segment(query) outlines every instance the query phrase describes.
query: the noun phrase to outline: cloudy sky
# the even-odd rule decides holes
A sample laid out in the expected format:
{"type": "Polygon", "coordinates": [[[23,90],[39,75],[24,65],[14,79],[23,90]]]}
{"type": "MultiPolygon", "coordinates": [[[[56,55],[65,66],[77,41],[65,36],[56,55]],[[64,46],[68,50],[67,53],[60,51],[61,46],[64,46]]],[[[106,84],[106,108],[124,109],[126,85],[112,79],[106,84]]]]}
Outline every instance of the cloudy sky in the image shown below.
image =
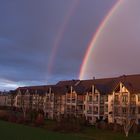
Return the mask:
{"type": "Polygon", "coordinates": [[[103,19],[110,10],[117,0],[50,0],[0,0],[0,89],[12,89],[18,86],[29,85],[35,85],[55,83],[59,80],[73,79],[77,79],[79,74],[80,68],[88,45],[91,40],[93,35],[97,29],[103,19]]]}
{"type": "Polygon", "coordinates": [[[140,9],[140,0],[121,0],[117,5],[117,6],[114,11],[107,19],[96,40],[92,45],[92,49],[88,60],[88,64],[84,71],[83,78],[89,78],[94,76],[99,78],[116,76],[131,74],[140,74],[140,62],[139,64],[140,56],[140,15],[139,17],[140,9]]]}

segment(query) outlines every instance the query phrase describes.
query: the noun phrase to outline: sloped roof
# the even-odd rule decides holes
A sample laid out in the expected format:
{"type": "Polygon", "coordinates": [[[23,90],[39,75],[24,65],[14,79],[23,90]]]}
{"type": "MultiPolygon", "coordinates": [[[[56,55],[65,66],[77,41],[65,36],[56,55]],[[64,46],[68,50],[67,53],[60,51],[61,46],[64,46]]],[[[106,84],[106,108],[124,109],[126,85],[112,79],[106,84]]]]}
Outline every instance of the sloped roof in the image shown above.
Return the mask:
{"type": "MultiPolygon", "coordinates": [[[[65,81],[60,81],[55,85],[60,88],[61,86],[61,89],[62,87],[61,92],[65,92],[66,94],[66,92],[70,92],[71,91],[71,87],[75,87],[80,81],[81,80],[69,80],[65,81]],[[62,90],[63,88],[63,91],[62,90]]],[[[65,93],[63,93],[63,94],[64,94],[65,93]]]]}
{"type": "Polygon", "coordinates": [[[135,92],[140,93],[140,74],[136,74],[138,75],[126,75],[122,76],[118,79],[120,79],[120,83],[121,81],[123,85],[132,93],[137,93],[135,92]]]}
{"type": "Polygon", "coordinates": [[[73,87],[73,91],[74,89],[76,93],[79,94],[85,94],[88,90],[93,84],[93,79],[91,80],[81,80],[74,86],[73,87]]]}
{"type": "Polygon", "coordinates": [[[16,88],[16,92],[17,94],[19,90],[21,93],[21,94],[25,94],[27,90],[26,88],[18,88],[17,90],[16,88]]]}
{"type": "Polygon", "coordinates": [[[73,89],[77,94],[85,94],[86,92],[86,88],[84,86],[78,85],[79,86],[74,86],[73,89]]]}
{"type": "Polygon", "coordinates": [[[51,86],[52,93],[60,95],[61,94],[65,94],[67,91],[66,87],[62,86],[51,86]]]}
{"type": "Polygon", "coordinates": [[[60,81],[55,85],[58,86],[75,86],[77,83],[78,82],[81,80],[68,80],[66,81],[60,81]]]}
{"type": "Polygon", "coordinates": [[[83,88],[84,92],[84,93],[88,91],[91,91],[92,87],[92,86],[96,86],[94,87],[102,94],[110,93],[112,91],[118,80],[118,78],[114,77],[116,78],[111,78],[97,79],[83,80],[81,80],[79,84],[77,86],[78,90],[80,88],[81,91],[83,88]]]}
{"type": "Polygon", "coordinates": [[[97,79],[94,81],[95,89],[96,87],[99,92],[104,94],[111,93],[118,82],[119,81],[118,77],[113,77],[115,78],[107,78],[101,79],[97,79]]]}
{"type": "Polygon", "coordinates": [[[60,81],[55,85],[50,85],[34,86],[20,87],[16,89],[13,93],[17,93],[16,92],[14,92],[19,90],[23,93],[21,94],[25,94],[27,90],[32,94],[37,93],[42,94],[46,92],[51,88],[53,93],[58,94],[65,94],[65,93],[70,91],[72,86],[74,91],[75,90],[78,94],[84,94],[88,91],[92,91],[91,90],[93,84],[97,90],[102,94],[107,94],[112,92],[119,82],[122,82],[127,89],[131,92],[139,92],[140,94],[140,74],[136,74],[138,75],[124,75],[119,77],[109,78],[98,79],[80,80],[76,80],[60,81]]]}
{"type": "Polygon", "coordinates": [[[41,86],[33,86],[21,87],[17,88],[17,91],[20,90],[22,94],[25,94],[27,90],[28,90],[30,94],[39,93],[37,94],[42,94],[47,92],[51,86],[52,85],[43,85],[41,86]]]}

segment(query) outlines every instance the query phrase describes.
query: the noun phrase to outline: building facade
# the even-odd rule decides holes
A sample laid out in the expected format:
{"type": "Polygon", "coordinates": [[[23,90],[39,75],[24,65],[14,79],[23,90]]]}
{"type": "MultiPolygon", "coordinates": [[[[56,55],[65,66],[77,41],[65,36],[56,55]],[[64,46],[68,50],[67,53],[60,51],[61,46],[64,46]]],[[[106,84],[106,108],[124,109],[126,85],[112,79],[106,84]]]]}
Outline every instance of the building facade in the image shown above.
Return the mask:
{"type": "Polygon", "coordinates": [[[36,86],[24,87],[20,87],[13,91],[8,94],[0,95],[0,106],[7,106],[12,107],[23,110],[25,112],[33,110],[43,112],[44,116],[49,119],[53,119],[60,120],[60,118],[71,116],[78,117],[82,117],[86,119],[89,123],[94,124],[98,121],[105,121],[109,123],[114,123],[123,124],[124,120],[129,119],[135,120],[138,125],[140,122],[140,75],[126,75],[118,77],[112,78],[99,79],[83,80],[77,80],[61,81],[54,85],[36,86]]]}

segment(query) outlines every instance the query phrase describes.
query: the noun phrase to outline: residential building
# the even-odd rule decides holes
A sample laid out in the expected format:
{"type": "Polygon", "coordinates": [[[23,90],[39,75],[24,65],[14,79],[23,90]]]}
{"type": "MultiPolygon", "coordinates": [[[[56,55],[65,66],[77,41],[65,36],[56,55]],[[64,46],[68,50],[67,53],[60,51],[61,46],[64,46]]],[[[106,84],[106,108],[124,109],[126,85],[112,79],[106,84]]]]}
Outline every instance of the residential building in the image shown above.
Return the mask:
{"type": "Polygon", "coordinates": [[[10,91],[9,94],[0,94],[0,106],[9,106],[7,107],[23,110],[24,112],[34,110],[42,112],[47,119],[53,119],[60,120],[60,118],[71,116],[77,117],[83,117],[87,120],[92,124],[94,124],[98,121],[105,121],[109,123],[117,123],[122,125],[126,119],[134,120],[138,125],[140,122],[140,75],[125,75],[120,77],[110,78],[97,79],[83,80],[75,80],[61,81],[54,85],[33,86],[23,87],[18,88],[14,91],[10,91]]]}

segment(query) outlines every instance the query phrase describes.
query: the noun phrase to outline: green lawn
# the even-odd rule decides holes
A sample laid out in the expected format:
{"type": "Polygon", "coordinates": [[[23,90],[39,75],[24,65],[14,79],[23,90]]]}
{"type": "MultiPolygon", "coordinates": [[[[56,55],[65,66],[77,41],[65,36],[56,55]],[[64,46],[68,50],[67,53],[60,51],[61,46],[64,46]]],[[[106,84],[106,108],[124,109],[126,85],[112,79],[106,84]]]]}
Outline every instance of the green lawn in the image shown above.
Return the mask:
{"type": "Polygon", "coordinates": [[[0,122],[0,140],[89,140],[89,139],[82,136],[77,136],[70,134],[62,134],[54,132],[50,132],[44,129],[30,127],[22,125],[15,124],[7,122],[1,121],[0,122]]]}
{"type": "Polygon", "coordinates": [[[90,137],[95,139],[96,140],[140,140],[140,134],[130,134],[128,138],[124,136],[126,135],[119,133],[117,133],[112,131],[102,130],[94,128],[87,128],[84,133],[84,135],[88,136],[90,139],[90,137]]]}
{"type": "Polygon", "coordinates": [[[0,140],[119,140],[140,140],[140,134],[131,135],[127,138],[122,134],[109,131],[106,131],[93,128],[87,128],[84,132],[77,134],[66,134],[54,132],[51,132],[45,129],[30,127],[18,124],[9,123],[9,122],[0,121],[0,140]]]}

